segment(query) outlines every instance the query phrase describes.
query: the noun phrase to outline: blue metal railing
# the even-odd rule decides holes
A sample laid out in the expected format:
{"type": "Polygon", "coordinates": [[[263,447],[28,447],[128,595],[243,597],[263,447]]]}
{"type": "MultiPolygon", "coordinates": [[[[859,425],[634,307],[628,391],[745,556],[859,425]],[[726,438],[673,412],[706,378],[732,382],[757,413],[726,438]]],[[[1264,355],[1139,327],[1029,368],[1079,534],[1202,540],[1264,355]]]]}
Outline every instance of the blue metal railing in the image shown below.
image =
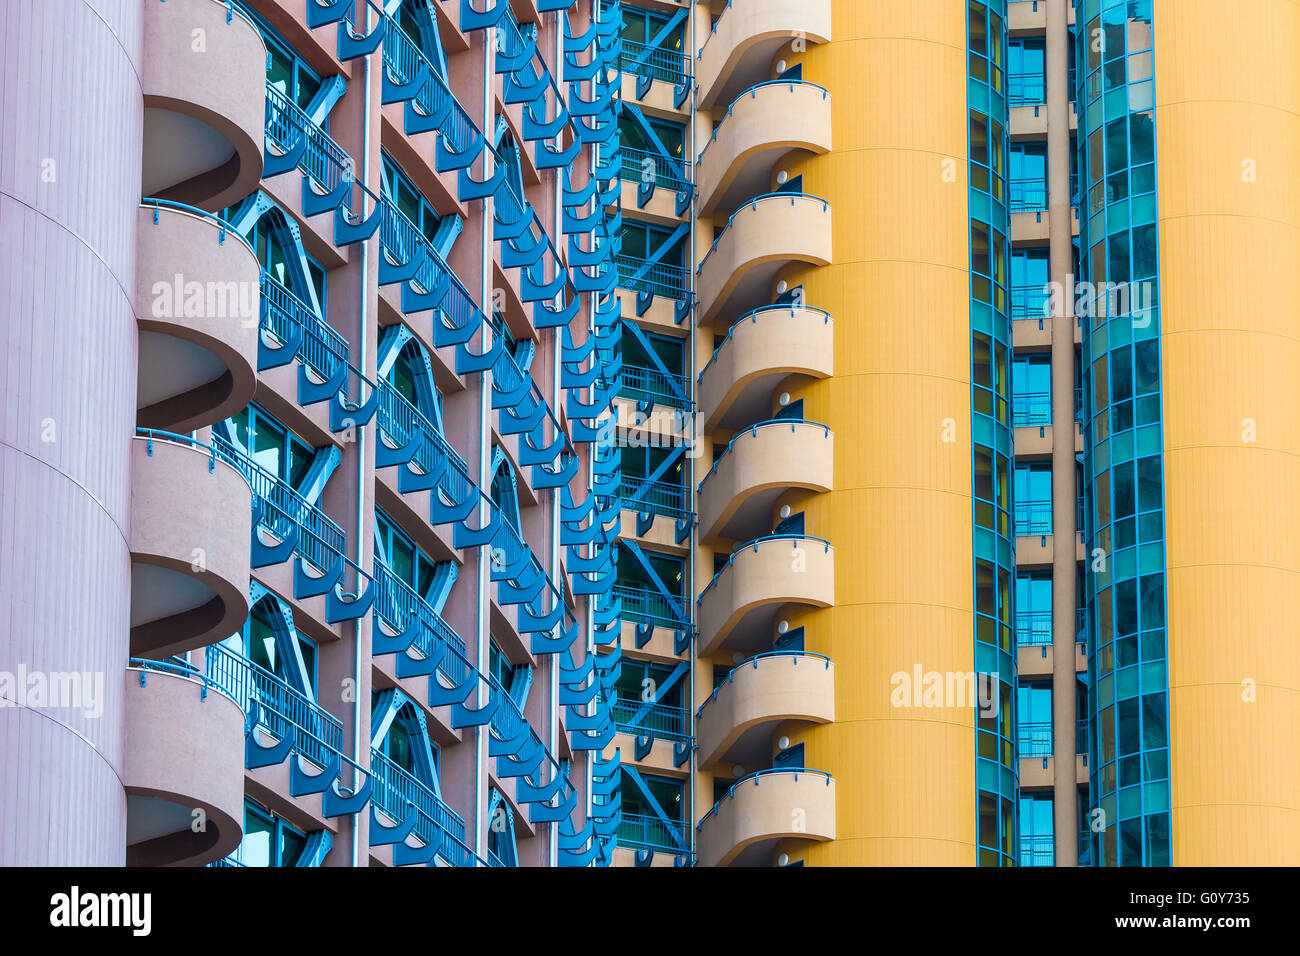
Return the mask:
{"type": "MultiPolygon", "coordinates": [[[[680,835],[675,839],[667,824],[657,816],[630,813],[623,811],[617,831],[616,841],[619,846],[637,849],[647,849],[666,852],[680,852],[680,835]]],[[[683,822],[675,821],[683,832],[687,825],[683,822]]]]}
{"type": "MultiPolygon", "coordinates": [[[[684,159],[677,159],[681,169],[680,174],[669,158],[657,153],[624,145],[619,148],[620,162],[619,175],[622,180],[634,183],[647,183],[653,180],[656,186],[673,191],[680,191],[691,185],[691,164],[684,159]]],[[[597,159],[598,165],[602,162],[598,148],[597,159]]]]}
{"type": "Polygon", "coordinates": [[[439,457],[446,458],[447,465],[436,485],[450,504],[463,502],[473,487],[466,463],[434,425],[408,400],[387,381],[381,381],[378,386],[381,392],[377,412],[378,427],[396,448],[403,448],[413,433],[419,430],[421,438],[412,460],[426,474],[432,474],[439,463],[439,457]]]}
{"type": "Polygon", "coordinates": [[[760,316],[772,314],[785,313],[793,316],[800,311],[814,312],[823,316],[825,322],[829,323],[831,319],[829,313],[822,309],[807,306],[791,304],[776,304],[757,308],[745,313],[730,326],[723,341],[716,346],[710,358],[697,377],[697,382],[702,382],[704,374],[717,361],[722,348],[732,341],[733,334],[746,320],[755,324],[760,316]]]}
{"type": "Polygon", "coordinates": [[[417,630],[412,646],[426,659],[432,657],[438,648],[434,642],[442,642],[448,649],[439,662],[437,670],[446,680],[448,686],[459,686],[469,672],[465,642],[417,592],[382,562],[376,561],[375,570],[376,597],[374,607],[376,615],[396,633],[405,633],[406,625],[414,616],[422,626],[417,630]]]}
{"type": "MultiPolygon", "coordinates": [[[[300,140],[305,139],[306,144],[297,166],[327,194],[355,176],[351,157],[300,108],[280,90],[268,83],[265,112],[265,133],[267,140],[283,152],[291,151],[300,140]]],[[[343,205],[351,209],[351,191],[344,195],[343,205]]]]}
{"type": "Polygon", "coordinates": [[[449,807],[426,785],[377,750],[371,749],[370,774],[374,784],[372,799],[376,808],[398,823],[406,819],[408,806],[414,806],[419,813],[413,833],[427,845],[442,843],[440,851],[449,862],[462,862],[462,854],[456,851],[464,845],[465,827],[463,819],[449,807]]]}
{"type": "Polygon", "coordinates": [[[427,77],[415,95],[414,102],[418,111],[426,116],[436,116],[446,109],[446,114],[439,129],[453,152],[462,152],[470,146],[477,130],[468,114],[455,98],[447,83],[414,40],[405,33],[390,16],[385,14],[386,28],[383,43],[383,64],[391,78],[400,85],[408,83],[416,76],[422,66],[427,77]]]}
{"type": "Polygon", "coordinates": [[[1015,533],[1019,536],[1030,535],[1047,535],[1052,533],[1052,501],[1049,499],[1041,500],[1015,501],[1014,506],[1015,533]]]}
{"type": "Polygon", "coordinates": [[[1032,611],[1018,610],[1015,615],[1015,631],[1017,644],[1021,646],[1036,646],[1049,645],[1053,643],[1052,622],[1052,614],[1051,610],[1041,611],[1032,611]]]}
{"type": "Polygon", "coordinates": [[[322,378],[328,380],[340,364],[346,364],[348,360],[348,343],[343,337],[318,317],[314,310],[268,273],[263,271],[261,282],[261,311],[263,328],[282,342],[292,338],[291,327],[302,329],[302,340],[297,354],[305,364],[322,378]]]}
{"type": "Polygon", "coordinates": [[[408,263],[412,257],[421,257],[420,265],[410,282],[424,292],[432,292],[444,278],[449,282],[448,290],[438,308],[448,329],[461,330],[481,324],[485,318],[462,282],[419,228],[385,195],[376,199],[382,207],[379,232],[381,249],[396,264],[408,263]]]}
{"type": "Polygon", "coordinates": [[[266,728],[277,740],[293,735],[295,751],[323,769],[330,765],[332,757],[342,753],[343,729],[340,721],[302,693],[289,686],[284,680],[222,644],[214,644],[207,647],[205,653],[205,669],[215,680],[236,689],[256,724],[266,728]]]}
{"type": "Polygon", "coordinates": [[[735,549],[727,559],[724,565],[717,570],[712,578],[697,598],[697,603],[702,602],[703,598],[717,583],[721,574],[731,568],[737,555],[749,550],[758,551],[760,544],[771,541],[810,541],[822,544],[825,552],[829,552],[831,546],[829,541],[815,536],[803,534],[773,534],[754,539],[735,549]]]}
{"type": "Polygon", "coordinates": [[[1013,319],[1033,319],[1050,317],[1050,309],[1048,291],[1045,284],[1013,285],[1010,290],[1011,302],[1011,313],[1013,319]]]}
{"type": "Polygon", "coordinates": [[[715,474],[723,460],[732,453],[736,442],[743,437],[756,435],[759,430],[777,427],[788,427],[793,434],[797,426],[806,426],[823,429],[823,437],[829,437],[830,433],[828,426],[818,422],[805,419],[787,418],[785,419],[773,419],[753,424],[736,433],[728,442],[726,447],[714,462],[709,471],[697,486],[697,493],[701,492],[706,481],[715,474]]]}
{"type": "Polygon", "coordinates": [[[1047,208],[1048,202],[1047,183],[1040,179],[1014,179],[1009,182],[1010,190],[1010,207],[1012,212],[1042,210],[1047,208]]]}
{"type": "Polygon", "coordinates": [[[621,397],[654,399],[657,404],[681,408],[690,408],[689,397],[684,398],[678,396],[689,396],[689,385],[685,374],[666,374],[659,369],[630,364],[623,364],[622,387],[619,393],[621,397]]]}
{"type": "Polygon", "coordinates": [[[701,717],[705,707],[717,698],[719,691],[734,680],[737,673],[746,667],[757,669],[760,661],[783,658],[790,658],[795,660],[796,666],[799,659],[807,658],[812,665],[819,661],[823,664],[824,668],[829,669],[830,658],[825,655],[800,651],[773,651],[758,654],[745,659],[733,666],[722,683],[718,685],[696,711],[697,718],[701,717]]]}
{"type": "Polygon", "coordinates": [[[1014,106],[1032,105],[1045,103],[1046,83],[1044,74],[1040,72],[1021,72],[1008,74],[1009,105],[1014,106]]]}
{"type": "Polygon", "coordinates": [[[822,198],[814,195],[800,192],[774,192],[761,195],[745,201],[736,211],[731,214],[725,227],[714,240],[708,252],[701,261],[696,273],[701,273],[705,265],[717,249],[722,238],[726,236],[733,226],[736,217],[744,210],[756,210],[760,203],[768,203],[779,200],[788,200],[793,207],[799,199],[822,203],[824,213],[829,210],[829,203],[822,198]]]}
{"type": "Polygon", "coordinates": [[[1054,837],[1050,834],[1021,834],[1019,841],[1019,865],[1023,867],[1049,867],[1054,866],[1054,837]]]}
{"type": "Polygon", "coordinates": [[[633,699],[617,698],[612,703],[611,708],[615,724],[620,730],[637,735],[649,735],[657,738],[675,740],[685,739],[689,736],[687,728],[686,712],[685,708],[657,703],[652,704],[636,724],[632,724],[633,718],[646,706],[646,702],[633,699]]]}
{"type": "Polygon", "coordinates": [[[778,79],[761,82],[754,85],[739,93],[728,107],[725,115],[719,120],[706,144],[697,157],[697,164],[702,162],[704,155],[708,149],[716,140],[722,125],[733,113],[735,106],[747,97],[752,99],[757,97],[758,91],[774,88],[785,87],[792,92],[799,88],[809,88],[820,92],[824,101],[830,96],[829,91],[818,84],[802,80],[778,79]]]}
{"type": "Polygon", "coordinates": [[[1018,745],[1019,755],[1023,757],[1038,757],[1049,756],[1053,753],[1052,736],[1052,725],[1050,721],[1043,722],[1019,722],[1018,727],[1018,745]]]}
{"type": "Polygon", "coordinates": [[[663,47],[651,47],[641,42],[622,39],[622,52],[617,63],[620,72],[646,76],[676,85],[681,84],[689,74],[688,55],[684,51],[668,49],[663,47]],[[641,63],[634,62],[641,57],[641,63]]]}
{"type": "Polygon", "coordinates": [[[620,254],[614,257],[619,279],[619,285],[630,290],[649,293],[671,299],[681,299],[685,297],[689,281],[689,270],[684,267],[658,262],[651,264],[639,278],[638,274],[647,263],[647,258],[620,254]]]}
{"type": "Polygon", "coordinates": [[[619,487],[622,507],[639,511],[647,508],[657,514],[676,517],[682,517],[688,513],[687,490],[682,484],[664,481],[645,482],[642,478],[621,473],[619,487]],[[632,497],[639,493],[639,497],[632,497]]]}
{"type": "Polygon", "coordinates": [[[832,777],[829,772],[807,768],[793,769],[774,768],[759,771],[749,774],[736,781],[728,790],[701,819],[697,826],[697,830],[701,829],[706,821],[718,813],[722,805],[728,800],[733,798],[738,787],[749,782],[776,775],[793,775],[796,780],[800,774],[824,777],[828,787],[832,777]]]}
{"type": "Polygon", "coordinates": [[[1046,426],[1052,424],[1050,392],[1017,393],[1013,398],[1013,422],[1016,427],[1037,426],[1046,426]]]}
{"type": "MultiPolygon", "coordinates": [[[[674,610],[667,598],[656,590],[622,585],[615,585],[612,590],[613,597],[622,601],[622,618],[627,621],[648,623],[672,629],[689,627],[689,622],[682,619],[674,610]]],[[[685,599],[681,603],[685,610],[685,599]]]]}
{"type": "Polygon", "coordinates": [[[173,656],[161,660],[131,657],[128,661],[128,666],[141,671],[140,682],[141,686],[147,686],[147,672],[151,671],[169,674],[191,680],[202,685],[204,698],[209,688],[219,691],[234,702],[247,717],[249,713],[248,700],[237,683],[224,679],[226,675],[205,673],[179,656],[173,656]]]}

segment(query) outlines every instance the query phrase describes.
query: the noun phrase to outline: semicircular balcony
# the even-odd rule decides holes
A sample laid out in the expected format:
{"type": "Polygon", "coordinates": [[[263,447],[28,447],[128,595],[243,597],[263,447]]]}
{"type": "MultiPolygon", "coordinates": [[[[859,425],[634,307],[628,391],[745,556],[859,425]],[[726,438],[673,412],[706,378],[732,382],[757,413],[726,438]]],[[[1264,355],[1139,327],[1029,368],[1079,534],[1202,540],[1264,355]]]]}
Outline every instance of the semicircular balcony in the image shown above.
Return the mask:
{"type": "Polygon", "coordinates": [[[248,242],[219,218],[195,208],[148,200],[140,205],[137,219],[136,312],[139,340],[137,392],[137,423],[145,427],[188,432],[231,416],[251,402],[255,389],[261,297],[261,266],[248,242]]]}
{"type": "Polygon", "coordinates": [[[722,538],[733,540],[752,540],[771,530],[773,509],[777,498],[791,488],[825,493],[833,489],[834,463],[834,435],[826,425],[801,419],[768,420],[751,426],[734,436],[698,487],[698,505],[700,539],[706,541],[722,538]]]}
{"type": "Polygon", "coordinates": [[[803,193],[787,192],[768,194],[751,199],[734,212],[700,265],[697,275],[697,292],[702,323],[712,323],[723,313],[737,315],[770,304],[773,284],[778,271],[796,261],[822,267],[832,262],[831,206],[825,200],[803,193]]]}
{"type": "Polygon", "coordinates": [[[836,839],[836,788],[834,778],[825,771],[801,769],[772,769],[752,774],[735,783],[701,821],[697,828],[697,857],[699,866],[770,866],[772,854],[780,841],[793,838],[823,842],[836,839]]]}
{"type": "Polygon", "coordinates": [[[717,764],[749,766],[762,765],[770,756],[774,729],[782,722],[794,719],[823,725],[834,720],[835,668],[825,655],[791,651],[758,654],[734,666],[723,683],[718,686],[697,712],[696,733],[700,768],[707,769],[717,764]]]}
{"type": "Polygon", "coordinates": [[[130,547],[132,564],[131,653],[139,657],[163,657],[201,647],[239,631],[248,613],[252,518],[252,490],[247,476],[216,448],[180,435],[144,431],[131,441],[131,514],[130,547]]]}
{"type": "Polygon", "coordinates": [[[775,617],[782,607],[790,604],[825,608],[834,604],[834,550],[826,540],[806,535],[769,535],[746,544],[733,553],[698,598],[696,619],[699,635],[699,656],[708,657],[722,650],[756,653],[771,647],[775,617]]]}
{"type": "Polygon", "coordinates": [[[246,696],[242,688],[222,686],[182,660],[160,661],[133,659],[125,674],[125,736],[132,744],[126,748],[122,778],[127,798],[127,864],[132,866],[203,865],[227,856],[241,844],[243,826],[246,696]]]}
{"type": "Polygon", "coordinates": [[[255,191],[262,176],[266,99],[266,47],[256,26],[235,4],[219,0],[144,0],[141,84],[144,96],[144,125],[141,194],[195,205],[213,211],[229,206],[255,191]]]}
{"type": "Polygon", "coordinates": [[[696,180],[702,212],[731,211],[748,197],[760,194],[769,187],[773,165],[784,155],[797,148],[824,155],[832,149],[831,97],[827,90],[816,84],[800,80],[776,80],[761,83],[745,91],[731,104],[696,163],[696,180]]]}
{"type": "Polygon", "coordinates": [[[762,420],[770,414],[772,393],[779,382],[793,374],[801,374],[822,380],[834,374],[834,322],[824,310],[793,305],[772,305],[752,311],[734,323],[698,377],[697,396],[706,431],[716,428],[737,429],[762,420]]]}
{"type": "Polygon", "coordinates": [[[770,78],[773,71],[773,61],[781,47],[797,38],[814,45],[832,40],[832,1],[828,0],[737,0],[726,5],[697,53],[695,68],[699,105],[705,109],[729,102],[741,91],[770,78]]]}

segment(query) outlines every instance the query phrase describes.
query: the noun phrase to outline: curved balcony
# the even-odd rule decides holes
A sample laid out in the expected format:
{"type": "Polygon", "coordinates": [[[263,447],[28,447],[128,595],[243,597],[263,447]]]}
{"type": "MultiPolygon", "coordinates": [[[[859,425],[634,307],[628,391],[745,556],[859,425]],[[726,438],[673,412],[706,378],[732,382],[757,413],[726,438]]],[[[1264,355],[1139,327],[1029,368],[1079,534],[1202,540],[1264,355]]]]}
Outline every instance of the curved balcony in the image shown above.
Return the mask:
{"type": "Polygon", "coordinates": [[[733,540],[750,540],[772,529],[774,501],[785,491],[795,488],[824,493],[833,489],[834,465],[834,437],[828,426],[798,418],[762,422],[749,427],[732,438],[723,454],[714,464],[699,486],[698,512],[701,541],[707,541],[721,537],[733,540]]]}
{"type": "Polygon", "coordinates": [[[733,325],[699,376],[698,399],[706,431],[720,427],[735,429],[763,419],[770,414],[771,394],[780,381],[795,373],[821,379],[830,377],[834,371],[834,326],[830,315],[823,310],[789,305],[772,305],[748,313],[733,325]]]}
{"type": "Polygon", "coordinates": [[[772,535],[749,542],[732,554],[698,599],[697,620],[700,642],[698,653],[703,657],[711,656],[724,647],[731,650],[757,652],[770,647],[774,632],[773,623],[778,611],[787,603],[827,608],[834,603],[834,549],[823,539],[802,535],[772,535]]]}
{"type": "Polygon", "coordinates": [[[743,92],[731,105],[697,161],[696,178],[703,213],[735,209],[746,197],[761,194],[770,186],[773,164],[785,154],[797,148],[824,155],[832,149],[831,97],[827,90],[816,84],[798,80],[777,80],[759,84],[743,92]]]}
{"type": "Polygon", "coordinates": [[[762,770],[738,781],[701,821],[698,827],[698,861],[700,866],[771,866],[770,854],[781,840],[792,838],[823,842],[836,839],[836,790],[834,778],[823,770],[762,770]]]}
{"type": "Polygon", "coordinates": [[[715,241],[698,269],[697,290],[702,323],[713,322],[724,309],[731,314],[741,314],[771,303],[773,285],[777,272],[794,261],[820,266],[828,265],[832,258],[831,209],[827,202],[814,196],[798,193],[775,193],[761,196],[747,202],[731,216],[724,231],[715,241]]]}
{"type": "Polygon", "coordinates": [[[825,655],[796,652],[773,652],[757,655],[736,665],[697,712],[696,734],[701,768],[706,769],[718,763],[754,766],[765,762],[770,757],[772,734],[777,725],[786,720],[800,720],[821,724],[834,721],[835,668],[825,655]]]}
{"type": "Polygon", "coordinates": [[[246,406],[255,392],[261,297],[261,268],[249,243],[218,218],[193,208],[148,199],[139,209],[137,222],[136,313],[139,336],[137,396],[138,425],[185,433],[220,421],[246,406]]]}
{"type": "Polygon", "coordinates": [[[144,98],[142,194],[196,205],[214,211],[234,204],[257,188],[262,175],[267,52],[259,32],[250,19],[228,0],[144,0],[141,82],[144,98]]]}
{"type": "Polygon", "coordinates": [[[771,77],[774,58],[781,47],[797,37],[809,43],[826,43],[832,38],[832,0],[801,0],[797,4],[784,0],[740,0],[728,3],[698,52],[695,70],[701,107],[711,108],[720,103],[730,102],[739,92],[771,77]]]}
{"type": "Polygon", "coordinates": [[[242,838],[246,714],[231,692],[181,660],[153,661],[133,659],[125,677],[125,737],[131,742],[124,755],[123,781],[127,797],[127,863],[132,866],[201,865],[220,859],[235,850],[242,838]]]}
{"type": "Polygon", "coordinates": [[[132,470],[130,547],[132,563],[131,648],[132,655],[159,657],[201,647],[239,631],[247,615],[251,542],[252,492],[247,477],[219,451],[185,437],[146,431],[131,441],[132,470]]]}

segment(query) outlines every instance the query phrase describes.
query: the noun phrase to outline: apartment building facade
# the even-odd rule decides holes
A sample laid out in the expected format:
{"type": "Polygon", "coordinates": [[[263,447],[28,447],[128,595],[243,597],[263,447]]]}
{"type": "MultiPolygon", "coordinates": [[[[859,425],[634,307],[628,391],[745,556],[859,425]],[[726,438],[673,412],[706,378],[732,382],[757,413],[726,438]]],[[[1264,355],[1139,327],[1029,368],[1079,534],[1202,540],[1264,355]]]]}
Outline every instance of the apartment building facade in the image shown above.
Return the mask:
{"type": "Polygon", "coordinates": [[[1299,442],[1289,397],[1300,317],[1287,290],[1298,206],[1283,170],[1297,149],[1294,50],[1300,15],[1287,0],[1227,8],[1210,0],[230,0],[14,0],[2,12],[7,100],[0,135],[7,344],[1,583],[13,615],[0,654],[16,707],[0,707],[0,755],[24,768],[0,795],[0,861],[209,865],[1108,866],[1293,863],[1300,855],[1295,745],[1300,682],[1288,494],[1299,442]],[[94,706],[49,695],[107,675],[94,706]],[[57,66],[33,52],[55,42],[77,53],[57,66]]]}

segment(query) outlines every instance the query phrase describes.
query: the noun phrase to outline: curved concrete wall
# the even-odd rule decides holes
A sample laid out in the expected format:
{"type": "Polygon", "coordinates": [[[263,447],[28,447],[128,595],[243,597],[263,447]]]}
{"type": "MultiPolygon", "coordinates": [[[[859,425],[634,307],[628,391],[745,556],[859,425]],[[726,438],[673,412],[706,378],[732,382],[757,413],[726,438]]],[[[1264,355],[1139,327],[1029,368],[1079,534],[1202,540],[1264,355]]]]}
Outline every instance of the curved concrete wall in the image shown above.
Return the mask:
{"type": "Polygon", "coordinates": [[[1300,38],[1300,7],[1284,0],[1263,0],[1247,11],[1206,0],[1158,0],[1154,8],[1160,232],[1173,859],[1175,866],[1282,865],[1300,857],[1300,766],[1294,754],[1300,710],[1300,557],[1295,548],[1300,520],[1292,501],[1300,481],[1300,429],[1295,386],[1300,377],[1300,282],[1294,264],[1300,256],[1300,185],[1289,171],[1300,148],[1300,71],[1293,55],[1300,38]]]}
{"type": "Polygon", "coordinates": [[[142,102],[139,74],[142,3],[137,0],[5,0],[0,5],[0,88],[5,89],[0,129],[0,355],[6,400],[0,420],[0,485],[5,499],[23,504],[1,517],[0,590],[7,622],[0,626],[0,672],[81,672],[90,689],[73,707],[53,707],[10,687],[20,706],[0,706],[0,758],[8,768],[22,755],[22,771],[9,776],[0,808],[0,865],[122,865],[125,860],[126,799],[121,784],[123,724],[122,669],[127,658],[130,583],[128,447],[135,417],[136,333],[133,305],[136,206],[141,174],[142,102]]]}

